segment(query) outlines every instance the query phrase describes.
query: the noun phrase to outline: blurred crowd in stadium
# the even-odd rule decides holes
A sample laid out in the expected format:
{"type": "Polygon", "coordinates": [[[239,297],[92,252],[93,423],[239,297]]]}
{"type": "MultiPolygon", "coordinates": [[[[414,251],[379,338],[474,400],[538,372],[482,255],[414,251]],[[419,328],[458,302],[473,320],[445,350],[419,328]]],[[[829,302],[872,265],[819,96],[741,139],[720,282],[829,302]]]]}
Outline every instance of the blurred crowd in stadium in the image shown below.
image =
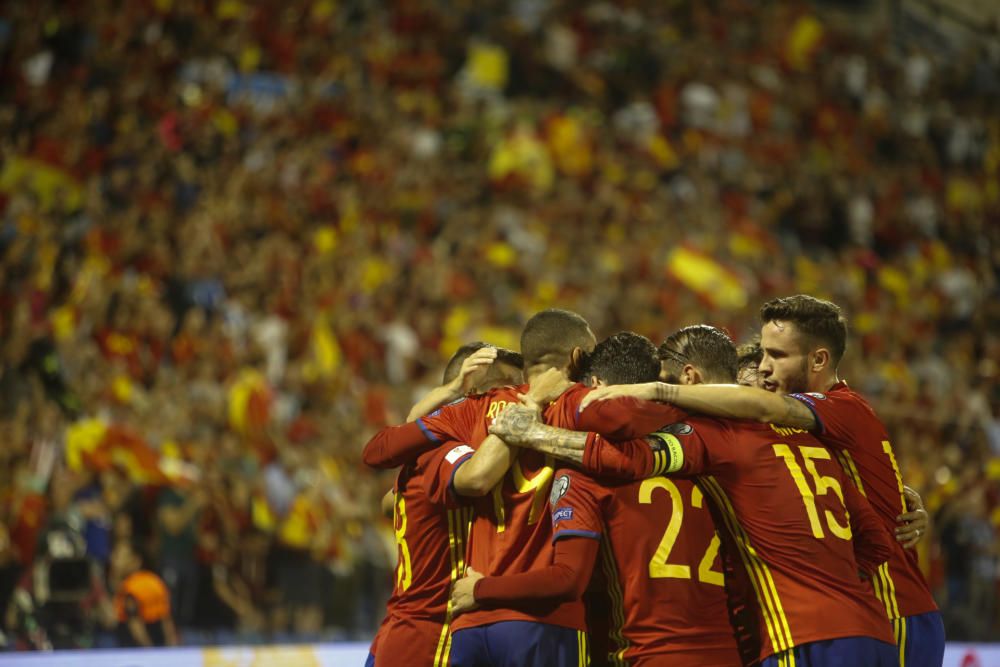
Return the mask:
{"type": "Polygon", "coordinates": [[[842,376],[873,399],[893,433],[907,483],[921,491],[935,523],[921,550],[953,639],[996,639],[1000,568],[1000,37],[956,51],[912,47],[885,27],[860,34],[851,20],[804,3],[516,0],[512,2],[154,0],[7,4],[0,19],[0,603],[7,645],[31,645],[38,611],[59,583],[80,593],[90,624],[71,644],[107,643],[122,575],[111,555],[119,543],[136,544],[168,586],[184,642],[370,635],[381,617],[395,555],[391,525],[377,509],[392,480],[363,468],[358,449],[376,427],[402,421],[415,398],[438,381],[442,363],[460,344],[477,338],[515,348],[520,325],[534,310],[555,305],[581,312],[600,336],[629,328],[658,340],[679,326],[703,321],[728,328],[739,341],[754,333],[756,306],[771,296],[801,291],[837,301],[851,317],[852,337],[842,376]],[[53,560],[78,554],[52,532],[79,534],[99,576],[82,587],[67,574],[40,585],[53,560]]]}

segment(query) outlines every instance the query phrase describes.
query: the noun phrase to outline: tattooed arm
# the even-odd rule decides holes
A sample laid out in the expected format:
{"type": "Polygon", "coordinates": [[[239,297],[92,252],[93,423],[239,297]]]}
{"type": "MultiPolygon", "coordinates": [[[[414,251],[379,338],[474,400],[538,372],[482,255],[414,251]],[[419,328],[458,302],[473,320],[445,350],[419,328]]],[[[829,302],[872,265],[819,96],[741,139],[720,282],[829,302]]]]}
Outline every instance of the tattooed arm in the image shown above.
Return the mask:
{"type": "Polygon", "coordinates": [[[573,431],[546,425],[539,421],[538,412],[522,405],[508,405],[494,421],[489,430],[491,434],[498,435],[508,444],[530,448],[576,465],[581,469],[595,476],[626,480],[642,479],[656,473],[655,460],[653,449],[657,444],[641,438],[619,442],[611,442],[595,433],[573,431]]]}
{"type": "Polygon", "coordinates": [[[489,428],[489,432],[511,445],[526,447],[553,456],[562,460],[579,464],[583,462],[583,457],[588,437],[588,433],[572,431],[550,426],[540,422],[537,411],[524,405],[512,404],[506,407],[494,420],[489,428]]]}

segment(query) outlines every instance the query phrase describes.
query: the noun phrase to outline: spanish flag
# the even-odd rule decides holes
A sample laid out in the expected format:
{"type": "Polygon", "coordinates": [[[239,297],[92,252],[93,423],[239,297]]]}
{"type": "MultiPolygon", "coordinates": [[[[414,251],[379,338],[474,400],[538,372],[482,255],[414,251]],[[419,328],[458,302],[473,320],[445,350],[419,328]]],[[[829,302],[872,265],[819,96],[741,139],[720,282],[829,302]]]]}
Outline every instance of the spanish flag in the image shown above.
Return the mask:
{"type": "Polygon", "coordinates": [[[708,255],[688,247],[678,246],[670,252],[666,261],[666,269],[668,274],[676,279],[717,308],[728,310],[736,310],[746,307],[748,295],[738,275],[733,271],[708,255]]]}

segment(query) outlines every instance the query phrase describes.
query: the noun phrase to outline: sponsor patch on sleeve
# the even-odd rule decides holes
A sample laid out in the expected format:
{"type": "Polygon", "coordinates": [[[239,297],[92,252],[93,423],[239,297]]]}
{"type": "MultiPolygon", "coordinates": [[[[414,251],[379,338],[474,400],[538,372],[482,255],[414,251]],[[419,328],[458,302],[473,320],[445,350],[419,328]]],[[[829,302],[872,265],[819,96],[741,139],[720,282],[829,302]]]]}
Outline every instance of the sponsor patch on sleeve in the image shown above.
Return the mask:
{"type": "Polygon", "coordinates": [[[567,520],[571,520],[573,517],[573,507],[561,507],[553,512],[552,519],[553,525],[560,521],[567,520]]]}
{"type": "Polygon", "coordinates": [[[454,447],[445,457],[448,463],[453,464],[460,458],[466,454],[474,452],[474,449],[467,445],[464,444],[454,447]]]}

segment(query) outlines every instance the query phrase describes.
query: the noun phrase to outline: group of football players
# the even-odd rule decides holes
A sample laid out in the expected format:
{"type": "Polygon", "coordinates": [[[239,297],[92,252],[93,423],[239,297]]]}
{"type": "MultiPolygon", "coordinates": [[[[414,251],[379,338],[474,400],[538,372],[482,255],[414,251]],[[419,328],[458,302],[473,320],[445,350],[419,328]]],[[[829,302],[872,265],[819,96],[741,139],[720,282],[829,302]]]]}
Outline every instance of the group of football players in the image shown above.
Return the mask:
{"type": "Polygon", "coordinates": [[[584,317],[556,308],[537,313],[524,325],[519,353],[480,343],[462,347],[446,367],[444,383],[413,407],[408,423],[383,429],[364,447],[364,461],[377,468],[400,468],[390,502],[398,551],[394,592],[366,664],[378,667],[500,667],[614,665],[693,667],[760,665],[941,666],[944,648],[944,625],[912,550],[928,526],[918,495],[904,485],[887,430],[868,403],[839,378],[837,368],[846,348],[847,322],[838,305],[806,295],[795,295],[763,304],[759,342],[738,349],[726,333],[709,325],[686,326],[659,345],[626,331],[598,343],[584,317]]]}

